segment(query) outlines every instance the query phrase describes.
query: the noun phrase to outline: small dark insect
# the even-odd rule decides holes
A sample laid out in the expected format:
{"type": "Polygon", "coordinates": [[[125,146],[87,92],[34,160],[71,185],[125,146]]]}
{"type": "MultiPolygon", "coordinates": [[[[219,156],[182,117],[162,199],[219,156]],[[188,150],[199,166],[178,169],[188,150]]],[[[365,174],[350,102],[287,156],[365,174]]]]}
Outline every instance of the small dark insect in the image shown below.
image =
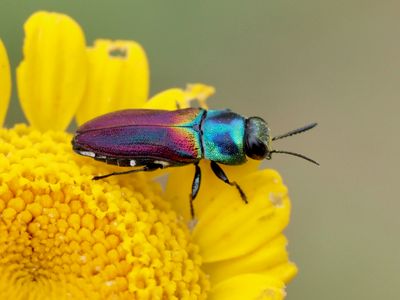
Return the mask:
{"type": "Polygon", "coordinates": [[[72,140],[73,150],[79,154],[110,164],[126,167],[136,167],[130,170],[93,177],[94,181],[111,176],[180,166],[192,164],[196,167],[190,197],[190,210],[192,218],[194,218],[193,202],[198,193],[201,180],[201,171],[198,164],[201,159],[207,159],[211,161],[211,168],[216,176],[227,184],[236,187],[243,201],[247,203],[246,195],[236,182],[230,181],[222,169],[218,164],[233,165],[239,165],[244,163],[248,157],[255,160],[270,159],[273,153],[282,153],[297,156],[318,165],[317,162],[301,154],[287,151],[271,149],[271,141],[277,140],[309,130],[318,125],[314,123],[278,136],[271,137],[269,128],[264,120],[258,117],[247,118],[228,110],[207,110],[199,108],[189,108],[172,111],[140,109],[133,109],[117,111],[96,118],[80,126],[72,140]]]}

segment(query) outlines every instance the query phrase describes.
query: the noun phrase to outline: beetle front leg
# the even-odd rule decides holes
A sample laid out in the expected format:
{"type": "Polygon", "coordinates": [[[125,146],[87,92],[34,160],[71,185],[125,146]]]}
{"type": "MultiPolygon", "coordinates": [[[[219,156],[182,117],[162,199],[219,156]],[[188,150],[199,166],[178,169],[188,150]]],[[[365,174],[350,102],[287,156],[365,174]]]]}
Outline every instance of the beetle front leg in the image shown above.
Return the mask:
{"type": "Polygon", "coordinates": [[[105,175],[95,176],[91,179],[96,180],[103,179],[108,177],[118,175],[122,175],[139,172],[153,171],[159,169],[163,167],[162,165],[158,164],[148,164],[141,168],[137,169],[130,170],[121,172],[113,172],[105,175]]]}
{"type": "Polygon", "coordinates": [[[190,197],[190,210],[192,219],[196,218],[195,217],[193,202],[197,195],[200,187],[201,179],[201,170],[197,163],[195,165],[194,163],[195,169],[195,173],[194,178],[192,184],[192,189],[190,197]]]}
{"type": "Polygon", "coordinates": [[[247,198],[245,194],[239,185],[235,182],[230,181],[222,169],[216,162],[212,161],[211,162],[211,167],[214,173],[219,179],[232,186],[235,186],[237,189],[242,199],[246,204],[248,203],[247,198]]]}

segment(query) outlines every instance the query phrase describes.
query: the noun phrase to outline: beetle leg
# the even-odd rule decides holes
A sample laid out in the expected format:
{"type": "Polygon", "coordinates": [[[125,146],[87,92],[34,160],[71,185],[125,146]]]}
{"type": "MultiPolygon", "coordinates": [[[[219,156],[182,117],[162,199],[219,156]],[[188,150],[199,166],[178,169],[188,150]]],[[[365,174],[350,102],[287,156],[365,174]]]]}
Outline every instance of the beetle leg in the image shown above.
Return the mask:
{"type": "Polygon", "coordinates": [[[194,219],[195,215],[194,211],[193,202],[197,195],[200,187],[201,177],[201,170],[197,163],[195,165],[194,163],[195,169],[195,173],[194,178],[192,184],[192,189],[190,197],[190,210],[192,219],[194,219]]]}
{"type": "Polygon", "coordinates": [[[130,170],[121,172],[114,172],[104,175],[96,176],[91,179],[96,180],[103,179],[105,178],[116,175],[121,175],[139,172],[153,171],[157,169],[162,168],[162,165],[160,164],[148,164],[141,168],[137,169],[130,170]]]}
{"type": "Polygon", "coordinates": [[[242,199],[246,204],[248,203],[247,198],[245,194],[241,188],[236,182],[232,181],[230,181],[222,169],[216,162],[212,161],[211,162],[211,167],[214,173],[219,179],[232,186],[235,186],[237,189],[242,199]]]}

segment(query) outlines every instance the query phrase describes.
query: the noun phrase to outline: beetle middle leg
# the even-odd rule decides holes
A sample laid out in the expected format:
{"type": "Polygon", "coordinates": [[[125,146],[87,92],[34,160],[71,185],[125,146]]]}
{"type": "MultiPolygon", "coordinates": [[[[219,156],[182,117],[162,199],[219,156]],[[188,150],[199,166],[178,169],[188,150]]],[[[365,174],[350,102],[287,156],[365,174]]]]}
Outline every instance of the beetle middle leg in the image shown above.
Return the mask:
{"type": "Polygon", "coordinates": [[[120,172],[114,172],[104,175],[96,176],[91,179],[96,180],[97,180],[106,178],[112,176],[118,175],[122,175],[139,172],[153,171],[164,167],[160,164],[156,164],[152,163],[153,164],[148,164],[142,167],[143,168],[134,169],[126,171],[120,172]]]}
{"type": "Polygon", "coordinates": [[[232,186],[235,186],[239,193],[242,199],[246,204],[248,203],[247,198],[245,194],[241,188],[236,182],[232,181],[229,180],[227,176],[222,169],[216,162],[212,161],[211,162],[211,168],[214,173],[219,179],[232,186]]]}
{"type": "Polygon", "coordinates": [[[195,168],[195,173],[194,178],[192,184],[192,188],[190,198],[190,211],[192,219],[194,219],[195,215],[194,211],[193,202],[197,195],[200,187],[201,177],[201,170],[197,163],[194,164],[195,168]]]}

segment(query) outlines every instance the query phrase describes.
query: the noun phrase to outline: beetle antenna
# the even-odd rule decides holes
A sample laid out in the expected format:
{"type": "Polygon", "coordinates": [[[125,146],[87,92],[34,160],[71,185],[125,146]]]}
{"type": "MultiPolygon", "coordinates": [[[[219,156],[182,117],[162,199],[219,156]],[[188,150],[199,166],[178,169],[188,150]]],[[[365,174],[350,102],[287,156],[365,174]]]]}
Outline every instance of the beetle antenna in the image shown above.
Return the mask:
{"type": "Polygon", "coordinates": [[[300,128],[295,129],[284,134],[279,135],[272,138],[272,141],[284,138],[297,134],[307,131],[317,126],[317,123],[312,123],[310,124],[300,128]]]}
{"type": "Polygon", "coordinates": [[[299,157],[304,159],[308,161],[317,165],[318,166],[320,166],[320,164],[316,161],[304,155],[298,153],[286,151],[280,150],[272,150],[270,153],[270,154],[275,153],[279,153],[288,154],[290,155],[299,157]]]}

